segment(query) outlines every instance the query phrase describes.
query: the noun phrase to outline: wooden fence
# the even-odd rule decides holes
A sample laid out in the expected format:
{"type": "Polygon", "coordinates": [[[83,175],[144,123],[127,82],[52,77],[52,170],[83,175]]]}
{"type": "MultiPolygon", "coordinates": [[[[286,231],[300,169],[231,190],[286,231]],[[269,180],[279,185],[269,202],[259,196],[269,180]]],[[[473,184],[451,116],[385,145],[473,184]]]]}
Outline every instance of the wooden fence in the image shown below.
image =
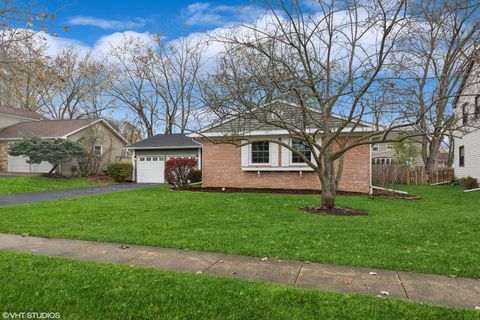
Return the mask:
{"type": "Polygon", "coordinates": [[[450,181],[454,178],[454,173],[453,169],[440,169],[432,171],[426,171],[423,167],[411,168],[400,165],[372,165],[372,179],[373,185],[405,184],[410,185],[421,185],[445,182],[450,181]]]}

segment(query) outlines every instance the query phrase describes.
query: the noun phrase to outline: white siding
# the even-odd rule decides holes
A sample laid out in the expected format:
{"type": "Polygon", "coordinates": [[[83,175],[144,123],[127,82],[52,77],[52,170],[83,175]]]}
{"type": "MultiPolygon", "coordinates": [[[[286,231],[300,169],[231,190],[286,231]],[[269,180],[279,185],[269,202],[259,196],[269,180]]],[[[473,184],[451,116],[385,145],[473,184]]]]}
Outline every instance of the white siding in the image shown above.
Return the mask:
{"type": "Polygon", "coordinates": [[[455,171],[455,177],[460,178],[470,176],[480,180],[480,130],[473,130],[471,129],[480,126],[480,118],[475,118],[475,96],[480,94],[480,84],[479,80],[480,68],[480,64],[478,62],[472,69],[464,87],[460,97],[457,102],[455,113],[457,123],[460,127],[463,121],[462,116],[463,106],[466,102],[469,115],[469,127],[464,128],[462,132],[455,132],[454,153],[455,157],[453,166],[455,171]],[[459,147],[464,145],[465,151],[465,167],[459,167],[459,147]]]}
{"type": "Polygon", "coordinates": [[[470,176],[475,178],[480,181],[480,131],[476,131],[467,134],[461,138],[455,138],[455,155],[454,164],[455,176],[459,178],[470,176]],[[459,150],[460,146],[464,146],[465,150],[465,167],[459,167],[459,150]]]}
{"type": "MultiPolygon", "coordinates": [[[[281,147],[282,156],[281,157],[281,166],[286,167],[290,166],[291,151],[284,147],[281,147]]],[[[289,138],[285,138],[281,140],[286,144],[290,144],[290,140],[289,138]]]]}

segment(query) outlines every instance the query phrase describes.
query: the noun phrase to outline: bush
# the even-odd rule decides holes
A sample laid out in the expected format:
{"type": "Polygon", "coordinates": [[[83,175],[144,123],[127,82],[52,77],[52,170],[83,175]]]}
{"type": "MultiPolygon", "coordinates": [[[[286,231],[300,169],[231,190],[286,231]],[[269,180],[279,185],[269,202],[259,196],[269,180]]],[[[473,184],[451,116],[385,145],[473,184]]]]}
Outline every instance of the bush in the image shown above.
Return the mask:
{"type": "Polygon", "coordinates": [[[112,163],[108,165],[107,171],[107,175],[115,181],[117,182],[121,182],[130,181],[132,177],[133,169],[133,167],[131,163],[122,162],[118,162],[116,163],[112,163]]]}
{"type": "Polygon", "coordinates": [[[197,160],[193,159],[183,158],[177,158],[175,159],[171,159],[166,162],[165,173],[165,177],[166,181],[170,184],[176,189],[184,189],[188,188],[189,184],[188,180],[192,171],[196,170],[197,160]]]}
{"type": "Polygon", "coordinates": [[[198,169],[195,169],[191,171],[188,177],[188,180],[190,180],[190,183],[194,183],[201,182],[202,180],[202,171],[198,169]]]}
{"type": "Polygon", "coordinates": [[[457,180],[458,185],[459,185],[465,189],[468,190],[478,188],[478,180],[472,177],[468,177],[464,178],[461,178],[457,180]]]}

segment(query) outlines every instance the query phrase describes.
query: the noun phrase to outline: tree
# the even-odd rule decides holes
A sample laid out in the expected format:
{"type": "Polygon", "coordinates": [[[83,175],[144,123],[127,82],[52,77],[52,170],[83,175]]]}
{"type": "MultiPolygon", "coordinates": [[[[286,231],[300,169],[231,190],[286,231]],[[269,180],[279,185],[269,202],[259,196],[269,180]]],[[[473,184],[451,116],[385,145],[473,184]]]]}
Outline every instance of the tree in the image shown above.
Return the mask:
{"type": "Polygon", "coordinates": [[[108,92],[112,96],[124,107],[131,113],[136,122],[140,124],[142,129],[147,137],[153,136],[160,119],[160,96],[156,93],[160,90],[157,88],[158,82],[154,79],[155,74],[152,70],[156,62],[156,56],[151,43],[136,37],[125,35],[121,43],[111,48],[109,54],[111,59],[108,92]]]}
{"type": "Polygon", "coordinates": [[[26,161],[31,164],[39,164],[44,161],[49,162],[53,166],[49,173],[53,173],[62,162],[83,156],[85,152],[79,143],[69,140],[58,139],[52,140],[46,140],[39,137],[28,137],[14,143],[8,150],[9,155],[14,156],[24,156],[30,158],[26,161]]]}
{"type": "MultiPolygon", "coordinates": [[[[311,151],[312,157],[308,159],[300,150],[276,139],[264,140],[283,146],[299,157],[315,171],[321,183],[322,209],[332,210],[335,206],[335,199],[343,168],[343,155],[353,148],[372,143],[371,138],[380,135],[385,142],[389,132],[408,125],[399,119],[393,121],[386,132],[380,132],[370,126],[370,131],[359,133],[373,112],[366,103],[361,103],[367,93],[371,95],[381,90],[383,78],[388,77],[387,63],[403,25],[406,1],[318,1],[315,9],[306,8],[303,1],[280,1],[278,5],[267,2],[268,14],[255,24],[232,28],[229,32],[214,35],[214,40],[226,46],[217,73],[210,78],[211,83],[205,86],[210,111],[222,119],[236,115],[241,119],[256,120],[262,125],[268,125],[286,131],[293,137],[300,140],[311,151]],[[286,110],[270,107],[275,100],[287,100],[290,107],[286,110]]],[[[228,140],[240,146],[252,142],[252,138],[242,134],[243,130],[237,127],[231,130],[228,140]]]]}
{"type": "Polygon", "coordinates": [[[397,142],[393,143],[394,152],[394,158],[395,164],[399,164],[411,167],[414,165],[414,161],[418,154],[418,150],[415,142],[407,140],[402,140],[397,142]]]}
{"type": "Polygon", "coordinates": [[[162,101],[165,121],[165,133],[170,134],[177,130],[184,133],[188,126],[191,113],[199,107],[200,101],[200,95],[198,91],[198,77],[202,62],[202,55],[204,51],[204,45],[200,42],[184,37],[177,41],[164,44],[160,35],[154,37],[156,41],[156,64],[150,76],[157,83],[155,87],[162,101]]]}
{"type": "Polygon", "coordinates": [[[104,94],[104,90],[106,83],[106,76],[107,71],[103,64],[93,59],[91,52],[82,52],[79,48],[71,47],[63,50],[49,62],[50,78],[46,90],[42,90],[41,101],[41,108],[43,112],[53,119],[71,119],[86,118],[94,116],[99,116],[102,112],[110,107],[110,102],[99,105],[97,100],[104,94]]]}
{"type": "Polygon", "coordinates": [[[404,109],[417,132],[423,133],[421,152],[426,171],[434,169],[441,144],[454,130],[458,129],[451,107],[452,101],[456,96],[461,82],[469,70],[468,66],[479,45],[480,31],[480,2],[473,0],[423,0],[413,2],[409,9],[409,17],[404,33],[399,41],[400,50],[396,55],[396,64],[403,79],[402,83],[406,90],[404,94],[404,109]]]}

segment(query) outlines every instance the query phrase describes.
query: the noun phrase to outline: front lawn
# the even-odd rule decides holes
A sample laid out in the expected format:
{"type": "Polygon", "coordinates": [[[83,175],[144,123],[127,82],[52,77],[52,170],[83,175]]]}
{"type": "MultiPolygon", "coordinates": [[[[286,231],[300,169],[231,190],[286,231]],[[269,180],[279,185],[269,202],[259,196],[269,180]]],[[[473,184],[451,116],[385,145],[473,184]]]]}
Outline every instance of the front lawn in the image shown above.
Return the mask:
{"type": "Polygon", "coordinates": [[[5,194],[9,194],[44,191],[73,188],[100,185],[97,183],[92,183],[83,178],[54,178],[38,176],[26,176],[22,177],[16,177],[0,178],[0,195],[5,194]]]}
{"type": "Polygon", "coordinates": [[[124,266],[118,266],[29,255],[0,252],[0,312],[44,312],[59,313],[61,319],[320,319],[363,319],[367,320],[384,319],[478,319],[476,311],[440,307],[403,301],[356,295],[346,295],[294,288],[290,287],[199,275],[167,272],[124,266]]]}
{"type": "Polygon", "coordinates": [[[167,186],[59,201],[0,208],[0,232],[25,233],[43,236],[85,239],[188,249],[246,255],[275,257],[338,264],[407,270],[448,275],[455,275],[480,278],[480,234],[479,229],[480,207],[480,193],[464,193],[461,189],[450,186],[404,188],[424,198],[418,201],[373,199],[363,196],[338,197],[338,204],[369,211],[370,215],[366,217],[319,216],[301,212],[299,208],[319,204],[319,196],[311,195],[228,194],[169,191],[167,186]]]}

